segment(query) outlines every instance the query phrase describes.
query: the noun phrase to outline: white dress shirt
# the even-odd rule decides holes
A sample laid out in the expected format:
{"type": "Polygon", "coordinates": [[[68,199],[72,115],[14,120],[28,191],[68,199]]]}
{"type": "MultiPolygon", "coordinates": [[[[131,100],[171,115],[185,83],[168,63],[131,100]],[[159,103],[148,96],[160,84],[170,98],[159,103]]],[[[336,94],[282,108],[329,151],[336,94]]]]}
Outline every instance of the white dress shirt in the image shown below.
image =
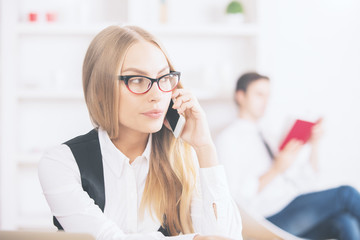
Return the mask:
{"type": "Polygon", "coordinates": [[[216,144],[220,162],[224,165],[229,182],[230,191],[237,203],[266,217],[274,214],[280,211],[298,195],[313,190],[312,186],[316,177],[315,173],[309,163],[308,158],[309,146],[304,147],[296,161],[284,174],[279,175],[266,186],[260,193],[258,192],[259,184],[259,179],[264,173],[268,171],[272,164],[272,160],[268,153],[261,137],[259,128],[255,123],[241,119],[235,121],[219,134],[216,144]]]}
{"type": "MultiPolygon", "coordinates": [[[[128,158],[116,148],[105,131],[99,128],[99,141],[103,159],[105,194],[105,204],[104,213],[100,209],[82,188],[80,173],[76,162],[70,148],[66,145],[61,145],[48,150],[44,155],[39,164],[39,178],[46,198],[52,213],[58,220],[65,230],[71,232],[84,232],[92,234],[97,240],[160,239],[166,238],[158,230],[161,224],[156,218],[152,218],[147,210],[143,219],[138,218],[138,211],[142,197],[149,168],[151,145],[151,136],[142,155],[137,157],[131,165],[128,158]]],[[[230,196],[223,166],[218,165],[210,168],[200,168],[198,172],[198,191],[194,194],[191,205],[191,215],[195,233],[227,236],[237,239],[241,239],[241,219],[235,203],[230,196]],[[217,207],[217,219],[214,213],[213,202],[217,207]]],[[[171,239],[193,239],[195,234],[187,234],[174,237],[171,239]]]]}

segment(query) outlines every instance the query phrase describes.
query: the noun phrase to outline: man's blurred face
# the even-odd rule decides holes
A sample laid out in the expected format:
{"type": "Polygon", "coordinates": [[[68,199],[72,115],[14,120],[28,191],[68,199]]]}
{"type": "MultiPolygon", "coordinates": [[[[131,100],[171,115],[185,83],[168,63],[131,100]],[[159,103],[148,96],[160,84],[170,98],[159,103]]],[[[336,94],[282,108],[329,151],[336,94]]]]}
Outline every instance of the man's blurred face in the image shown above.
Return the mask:
{"type": "Polygon", "coordinates": [[[270,84],[269,80],[265,79],[259,79],[249,84],[248,88],[247,88],[246,92],[240,91],[237,92],[237,99],[240,106],[241,115],[245,116],[250,119],[256,121],[260,119],[264,115],[267,105],[270,93],[270,84]]]}

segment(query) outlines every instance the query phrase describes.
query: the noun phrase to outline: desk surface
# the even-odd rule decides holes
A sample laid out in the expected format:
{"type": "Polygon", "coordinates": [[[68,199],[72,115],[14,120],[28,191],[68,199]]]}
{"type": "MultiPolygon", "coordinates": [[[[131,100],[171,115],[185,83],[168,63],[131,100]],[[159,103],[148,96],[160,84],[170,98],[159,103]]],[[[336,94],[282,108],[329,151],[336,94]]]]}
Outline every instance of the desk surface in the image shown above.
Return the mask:
{"type": "Polygon", "coordinates": [[[0,239],[3,240],[95,240],[95,239],[92,235],[83,233],[74,233],[60,232],[56,232],[24,231],[6,231],[2,230],[1,232],[0,230],[0,239]]]}

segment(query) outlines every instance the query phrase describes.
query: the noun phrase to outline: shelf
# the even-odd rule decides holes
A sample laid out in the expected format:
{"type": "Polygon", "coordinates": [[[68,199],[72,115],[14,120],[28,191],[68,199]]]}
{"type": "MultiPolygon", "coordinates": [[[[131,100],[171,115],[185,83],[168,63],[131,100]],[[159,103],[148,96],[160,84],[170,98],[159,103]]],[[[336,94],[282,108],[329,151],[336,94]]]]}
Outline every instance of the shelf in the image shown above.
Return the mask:
{"type": "Polygon", "coordinates": [[[26,91],[19,91],[17,95],[17,99],[20,101],[35,100],[80,100],[78,101],[84,100],[84,97],[82,92],[76,92],[72,91],[64,92],[49,90],[50,91],[41,90],[43,91],[37,90],[32,91],[28,90],[24,90],[26,91]]]}
{"type": "Polygon", "coordinates": [[[196,36],[240,36],[256,36],[258,32],[257,24],[243,24],[236,26],[232,25],[218,24],[213,24],[211,25],[199,25],[183,26],[177,25],[173,26],[167,25],[152,26],[148,26],[144,25],[143,27],[151,32],[155,34],[178,35],[187,36],[185,35],[196,36]]]}
{"type": "MultiPolygon", "coordinates": [[[[256,24],[242,24],[235,26],[236,25],[216,24],[210,25],[193,25],[189,26],[173,25],[138,25],[154,34],[164,35],[201,36],[233,36],[237,37],[248,36],[256,36],[258,32],[258,28],[256,24]]],[[[23,35],[95,35],[107,26],[114,25],[114,23],[87,25],[72,25],[53,23],[44,24],[34,23],[18,23],[17,30],[18,34],[23,35]]]]}
{"type": "Polygon", "coordinates": [[[27,153],[29,154],[22,153],[24,154],[19,154],[15,156],[15,160],[18,166],[21,167],[36,167],[38,164],[42,156],[42,153],[27,153]]]}
{"type": "Polygon", "coordinates": [[[95,25],[97,24],[91,25],[71,25],[55,23],[42,23],[44,24],[38,23],[19,23],[17,26],[17,31],[19,35],[95,35],[104,28],[109,25],[95,25]]]}

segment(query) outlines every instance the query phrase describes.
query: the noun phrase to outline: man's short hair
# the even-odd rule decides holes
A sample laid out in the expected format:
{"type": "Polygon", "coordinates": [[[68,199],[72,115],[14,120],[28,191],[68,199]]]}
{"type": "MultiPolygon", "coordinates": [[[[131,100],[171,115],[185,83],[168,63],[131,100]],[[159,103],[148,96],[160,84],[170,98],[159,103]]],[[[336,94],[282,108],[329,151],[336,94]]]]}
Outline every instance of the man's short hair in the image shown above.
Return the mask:
{"type": "Polygon", "coordinates": [[[261,75],[255,72],[248,72],[239,77],[236,84],[236,91],[242,90],[242,91],[246,92],[248,87],[251,83],[260,79],[264,79],[269,80],[269,77],[261,75]]]}

